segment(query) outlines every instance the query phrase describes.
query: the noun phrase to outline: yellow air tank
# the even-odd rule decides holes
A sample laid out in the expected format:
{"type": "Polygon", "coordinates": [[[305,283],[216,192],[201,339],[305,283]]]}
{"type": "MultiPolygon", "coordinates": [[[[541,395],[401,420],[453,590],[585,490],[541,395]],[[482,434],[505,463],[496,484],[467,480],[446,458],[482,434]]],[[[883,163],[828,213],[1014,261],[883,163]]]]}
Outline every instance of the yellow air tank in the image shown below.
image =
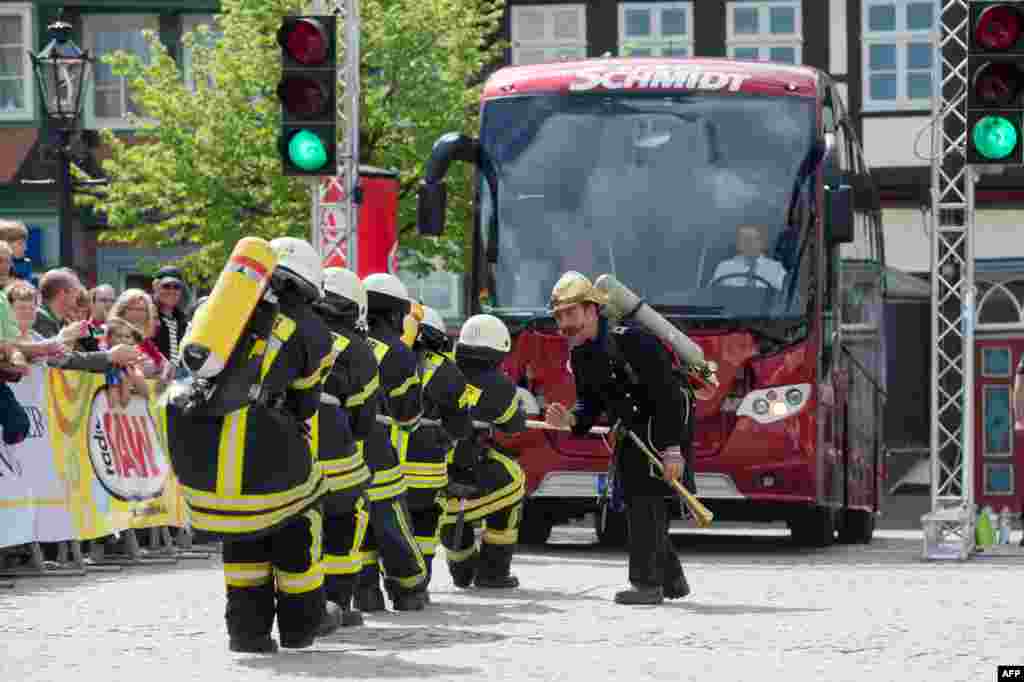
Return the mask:
{"type": "Polygon", "coordinates": [[[277,258],[268,241],[255,237],[245,237],[237,243],[206,302],[198,309],[182,344],[182,363],[197,377],[209,379],[216,376],[224,369],[235,347],[241,338],[257,305],[263,296],[277,263],[277,258]]]}
{"type": "Polygon", "coordinates": [[[411,304],[410,311],[405,317],[403,321],[403,329],[402,340],[407,346],[412,347],[418,335],[419,326],[423,319],[424,313],[422,305],[414,301],[411,304]]]}

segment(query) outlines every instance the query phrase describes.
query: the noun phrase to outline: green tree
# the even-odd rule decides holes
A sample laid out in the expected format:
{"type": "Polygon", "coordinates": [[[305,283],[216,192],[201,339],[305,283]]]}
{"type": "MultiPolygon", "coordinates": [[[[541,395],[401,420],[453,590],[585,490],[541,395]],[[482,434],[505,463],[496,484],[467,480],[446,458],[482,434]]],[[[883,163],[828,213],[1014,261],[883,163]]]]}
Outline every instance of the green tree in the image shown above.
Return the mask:
{"type": "MultiPolygon", "coordinates": [[[[203,26],[183,39],[191,51],[192,86],[185,82],[183,70],[154,33],[147,34],[151,52],[145,61],[124,52],[104,57],[117,74],[125,76],[143,116],[130,137],[103,132],[111,153],[102,165],[111,185],[103,192],[77,200],[106,214],[109,227],[101,239],[157,246],[192,244],[199,248],[181,263],[193,278],[209,282],[218,273],[235,242],[243,236],[309,236],[309,190],[306,180],[282,176],[277,148],[279,104],[274,93],[280,74],[279,48],[274,37],[283,15],[307,13],[299,0],[223,0],[214,35],[203,26]]],[[[441,239],[424,239],[415,235],[415,188],[432,145],[439,135],[450,130],[472,131],[477,123],[478,76],[502,46],[488,37],[497,34],[504,0],[362,0],[361,162],[399,170],[401,186],[399,216],[400,244],[414,255],[414,268],[426,273],[438,257],[446,269],[461,270],[471,217],[469,183],[455,176],[450,184],[449,230],[441,239]]],[[[339,21],[339,45],[344,45],[344,23],[339,21]]]]}

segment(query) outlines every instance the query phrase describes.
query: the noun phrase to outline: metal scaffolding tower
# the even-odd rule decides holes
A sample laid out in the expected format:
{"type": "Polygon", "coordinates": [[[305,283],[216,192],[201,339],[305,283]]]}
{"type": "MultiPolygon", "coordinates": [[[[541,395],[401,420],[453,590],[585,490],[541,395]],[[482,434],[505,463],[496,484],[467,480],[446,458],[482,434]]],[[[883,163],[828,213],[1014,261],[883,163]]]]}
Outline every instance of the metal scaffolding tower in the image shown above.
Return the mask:
{"type": "MultiPolygon", "coordinates": [[[[350,270],[357,271],[358,183],[359,179],[360,21],[358,0],[333,0],[333,12],[339,19],[339,23],[344,26],[345,38],[339,45],[338,73],[339,97],[339,126],[343,132],[339,150],[337,172],[338,183],[343,189],[344,193],[338,219],[338,228],[333,235],[321,236],[320,229],[323,220],[321,203],[324,191],[322,180],[318,178],[312,188],[311,229],[312,242],[324,259],[342,243],[346,242],[346,263],[350,270]]],[[[313,0],[311,12],[319,14],[325,11],[325,0],[313,0]]]]}
{"type": "Polygon", "coordinates": [[[969,22],[969,0],[942,0],[938,52],[941,62],[941,78],[934,123],[932,164],[931,277],[932,300],[931,463],[931,512],[922,518],[925,535],[923,557],[927,559],[967,559],[974,551],[973,437],[974,333],[975,302],[974,297],[974,169],[966,162],[969,22]]]}

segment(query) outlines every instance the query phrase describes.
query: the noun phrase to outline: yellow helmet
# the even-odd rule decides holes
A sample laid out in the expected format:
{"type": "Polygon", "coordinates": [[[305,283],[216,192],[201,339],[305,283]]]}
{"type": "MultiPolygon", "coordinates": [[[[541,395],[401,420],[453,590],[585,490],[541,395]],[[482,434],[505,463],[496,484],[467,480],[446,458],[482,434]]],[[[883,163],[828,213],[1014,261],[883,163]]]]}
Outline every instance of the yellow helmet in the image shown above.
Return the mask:
{"type": "Polygon", "coordinates": [[[589,302],[604,306],[608,300],[605,293],[595,288],[591,280],[581,273],[574,271],[568,271],[561,276],[554,286],[551,294],[550,307],[553,312],[578,304],[589,302]]]}

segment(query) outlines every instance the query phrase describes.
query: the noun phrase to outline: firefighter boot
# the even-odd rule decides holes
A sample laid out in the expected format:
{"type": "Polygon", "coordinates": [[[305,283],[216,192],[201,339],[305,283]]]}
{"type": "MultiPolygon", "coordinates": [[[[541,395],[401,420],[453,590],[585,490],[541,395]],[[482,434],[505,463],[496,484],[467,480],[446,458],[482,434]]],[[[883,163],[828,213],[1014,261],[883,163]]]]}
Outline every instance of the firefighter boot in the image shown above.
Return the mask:
{"type": "Polygon", "coordinates": [[[432,566],[434,555],[432,554],[424,554],[423,556],[426,572],[425,578],[420,588],[420,592],[422,601],[426,605],[431,603],[429,591],[429,586],[432,576],[432,566]]]}
{"type": "Polygon", "coordinates": [[[683,598],[690,594],[690,588],[684,574],[681,575],[663,588],[663,597],[670,600],[683,598]]]}
{"type": "Polygon", "coordinates": [[[272,654],[278,652],[278,647],[276,641],[270,636],[255,638],[250,638],[232,637],[229,641],[229,650],[236,653],[251,653],[272,654]]]}
{"type": "Polygon", "coordinates": [[[391,600],[392,606],[395,611],[419,611],[424,609],[425,602],[423,598],[423,585],[422,583],[412,588],[401,587],[396,580],[385,578],[385,586],[391,600]]]}
{"type": "Polygon", "coordinates": [[[619,604],[630,605],[657,605],[663,602],[664,596],[662,587],[651,587],[633,586],[629,589],[615,593],[614,601],[619,604]]]}
{"type": "Polygon", "coordinates": [[[374,612],[386,610],[386,603],[379,585],[380,577],[378,565],[374,564],[370,566],[364,566],[359,576],[358,583],[354,597],[355,608],[362,612],[374,612]]]}
{"type": "Polygon", "coordinates": [[[341,609],[343,627],[359,626],[364,624],[363,614],[352,606],[353,596],[358,579],[357,575],[346,576],[342,579],[332,581],[332,587],[327,594],[327,598],[338,605],[341,609]]]}
{"type": "Polygon", "coordinates": [[[325,605],[318,627],[312,632],[302,636],[291,636],[281,635],[281,644],[282,648],[297,649],[307,648],[313,645],[316,638],[328,636],[337,630],[342,624],[342,612],[340,606],[328,601],[325,605]]]}
{"type": "Polygon", "coordinates": [[[497,545],[484,542],[481,546],[479,557],[479,565],[475,579],[475,585],[480,588],[509,589],[519,587],[518,578],[510,573],[510,567],[514,545],[497,545]]]}

